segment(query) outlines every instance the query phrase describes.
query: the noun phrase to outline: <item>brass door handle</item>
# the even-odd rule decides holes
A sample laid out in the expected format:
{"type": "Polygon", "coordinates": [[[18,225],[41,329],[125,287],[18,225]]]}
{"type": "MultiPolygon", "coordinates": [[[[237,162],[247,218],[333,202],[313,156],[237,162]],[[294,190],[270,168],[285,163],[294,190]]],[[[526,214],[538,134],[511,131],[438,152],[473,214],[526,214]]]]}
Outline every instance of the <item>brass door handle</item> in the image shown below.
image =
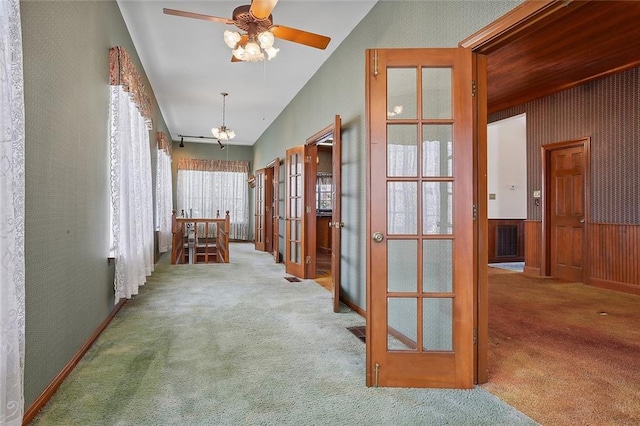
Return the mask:
{"type": "Polygon", "coordinates": [[[383,241],[384,237],[384,235],[380,232],[374,232],[372,239],[374,242],[379,243],[383,241]]]}

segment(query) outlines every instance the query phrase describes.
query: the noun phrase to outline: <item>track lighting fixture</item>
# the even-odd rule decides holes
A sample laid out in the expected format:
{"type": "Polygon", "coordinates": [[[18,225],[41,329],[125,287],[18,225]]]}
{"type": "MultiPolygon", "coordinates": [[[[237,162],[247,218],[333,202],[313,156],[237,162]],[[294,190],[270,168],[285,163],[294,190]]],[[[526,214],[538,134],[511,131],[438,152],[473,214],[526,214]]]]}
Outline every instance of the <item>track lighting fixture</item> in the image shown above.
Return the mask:
{"type": "Polygon", "coordinates": [[[181,138],[180,147],[184,147],[184,142],[183,142],[185,137],[187,138],[206,139],[210,139],[215,140],[219,143],[220,149],[224,150],[227,146],[223,144],[219,138],[203,136],[197,136],[183,135],[179,135],[177,136],[181,138]]]}

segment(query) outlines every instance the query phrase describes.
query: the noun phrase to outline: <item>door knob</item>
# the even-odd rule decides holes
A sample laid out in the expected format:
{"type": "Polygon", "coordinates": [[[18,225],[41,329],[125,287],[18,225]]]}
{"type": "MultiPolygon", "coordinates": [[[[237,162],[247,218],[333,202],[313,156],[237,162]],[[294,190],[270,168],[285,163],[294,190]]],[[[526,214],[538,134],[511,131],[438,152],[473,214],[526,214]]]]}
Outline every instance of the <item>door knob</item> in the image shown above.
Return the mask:
{"type": "Polygon", "coordinates": [[[372,238],[374,242],[379,243],[383,241],[384,237],[384,235],[380,232],[374,232],[372,238]]]}
{"type": "Polygon", "coordinates": [[[580,223],[585,223],[585,219],[583,218],[584,219],[580,219],[580,223]]]}

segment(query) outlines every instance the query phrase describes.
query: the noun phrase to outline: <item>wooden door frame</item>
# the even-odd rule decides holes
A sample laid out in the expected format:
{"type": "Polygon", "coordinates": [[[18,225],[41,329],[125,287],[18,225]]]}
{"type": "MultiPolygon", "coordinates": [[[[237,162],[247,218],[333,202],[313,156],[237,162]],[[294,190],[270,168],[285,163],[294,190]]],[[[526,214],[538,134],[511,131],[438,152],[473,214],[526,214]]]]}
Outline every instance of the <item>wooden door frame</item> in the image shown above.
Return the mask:
{"type": "Polygon", "coordinates": [[[273,220],[272,231],[272,244],[275,263],[280,263],[281,258],[279,252],[280,241],[279,234],[280,208],[279,209],[280,197],[279,199],[280,193],[279,189],[280,183],[280,158],[276,157],[275,159],[268,163],[265,167],[266,170],[268,168],[273,169],[272,177],[273,175],[273,196],[274,202],[272,216],[273,220]]]}
{"type": "Polygon", "coordinates": [[[477,263],[475,282],[475,299],[474,314],[476,331],[475,378],[477,384],[488,383],[488,350],[489,346],[488,335],[488,213],[487,182],[487,151],[486,128],[488,113],[487,73],[486,64],[487,58],[490,54],[536,28],[539,23],[556,14],[560,15],[566,11],[566,2],[562,0],[539,0],[537,1],[525,1],[478,31],[458,43],[460,47],[470,48],[475,54],[474,65],[477,69],[474,73],[477,79],[475,89],[477,91],[475,123],[476,166],[475,170],[474,203],[477,209],[476,229],[474,230],[475,252],[474,259],[477,263]]]}
{"type": "Polygon", "coordinates": [[[274,191],[273,182],[273,175],[274,171],[272,167],[264,167],[264,197],[263,199],[264,205],[263,209],[264,213],[264,243],[265,251],[271,253],[273,252],[273,207],[274,209],[273,200],[274,191]]]}
{"type": "MultiPolygon", "coordinates": [[[[308,199],[313,199],[313,203],[307,201],[311,208],[311,212],[306,224],[307,225],[303,232],[306,234],[307,248],[307,256],[311,256],[311,262],[307,265],[308,275],[304,278],[315,278],[317,253],[316,248],[316,227],[315,196],[315,189],[317,182],[317,178],[316,173],[306,173],[305,184],[305,193],[308,199]]],[[[334,161],[336,145],[341,151],[341,119],[340,115],[335,115],[333,123],[328,125],[305,140],[305,155],[308,153],[307,148],[316,147],[323,140],[331,134],[335,142],[337,137],[339,142],[332,147],[332,176],[341,176],[341,162],[334,161]]],[[[340,263],[340,252],[336,257],[335,254],[334,240],[339,246],[340,242],[340,238],[335,238],[340,235],[343,224],[340,218],[336,225],[333,220],[331,229],[332,235],[332,266],[331,264],[333,287],[333,309],[336,314],[340,311],[340,263]],[[337,277],[333,276],[336,273],[337,277]]],[[[341,212],[341,189],[334,194],[333,205],[334,210],[338,206],[338,216],[341,212]]],[[[338,182],[334,181],[334,187],[340,188],[342,179],[338,179],[338,182]]]]}
{"type": "MultiPolygon", "coordinates": [[[[548,144],[541,146],[542,189],[541,200],[542,217],[541,266],[540,274],[543,276],[550,276],[551,270],[551,248],[550,244],[551,226],[551,222],[550,217],[553,206],[550,198],[551,172],[550,164],[551,152],[567,148],[579,146],[583,147],[583,183],[582,187],[583,193],[584,211],[584,215],[582,251],[582,260],[583,265],[589,265],[589,250],[588,250],[590,214],[589,209],[589,191],[590,185],[589,181],[590,171],[590,136],[572,140],[548,144]]],[[[583,268],[583,282],[588,285],[589,275],[583,268]]]]}
{"type": "Polygon", "coordinates": [[[305,237],[304,240],[306,245],[304,264],[304,276],[301,278],[310,279],[316,278],[317,253],[316,246],[317,240],[316,229],[317,225],[316,210],[316,195],[317,173],[317,144],[307,140],[304,147],[304,161],[305,175],[303,183],[305,198],[305,203],[304,214],[307,220],[303,222],[303,227],[302,232],[305,237]]]}

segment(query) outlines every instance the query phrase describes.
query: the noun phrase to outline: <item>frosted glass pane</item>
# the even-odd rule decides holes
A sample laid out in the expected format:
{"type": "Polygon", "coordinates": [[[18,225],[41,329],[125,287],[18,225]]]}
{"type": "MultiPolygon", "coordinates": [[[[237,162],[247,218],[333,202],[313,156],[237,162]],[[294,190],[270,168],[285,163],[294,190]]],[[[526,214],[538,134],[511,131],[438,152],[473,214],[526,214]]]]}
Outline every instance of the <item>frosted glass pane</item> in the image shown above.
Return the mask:
{"type": "Polygon", "coordinates": [[[423,243],[423,292],[452,292],[452,240],[425,240],[423,243]]]}
{"type": "Polygon", "coordinates": [[[417,234],[417,182],[388,182],[387,199],[388,212],[387,221],[388,234],[417,234]]]}
{"type": "Polygon", "coordinates": [[[418,144],[418,138],[417,125],[389,125],[387,129],[387,172],[388,176],[417,176],[417,172],[418,156],[417,152],[418,144]]]}
{"type": "Polygon", "coordinates": [[[293,263],[300,264],[301,262],[301,257],[300,244],[296,242],[292,241],[290,244],[290,259],[293,263]]]}
{"type": "Polygon", "coordinates": [[[432,299],[423,299],[423,351],[452,351],[452,328],[453,318],[452,299],[448,298],[436,298],[432,299]]]}
{"type": "Polygon", "coordinates": [[[452,182],[423,182],[423,234],[453,234],[452,212],[453,186],[452,182]]]}
{"type": "Polygon", "coordinates": [[[417,240],[388,240],[387,245],[387,271],[388,275],[387,280],[389,292],[417,292],[417,240]]]}
{"type": "Polygon", "coordinates": [[[387,115],[388,119],[406,119],[417,118],[417,72],[415,68],[392,68],[387,70],[387,115]]]}
{"type": "Polygon", "coordinates": [[[452,125],[424,125],[423,128],[423,176],[428,177],[452,176],[453,168],[452,129],[452,125]]]}
{"type": "Polygon", "coordinates": [[[452,118],[452,73],[450,68],[423,68],[422,73],[422,77],[423,97],[422,101],[423,111],[423,118],[428,119],[448,119],[452,118]]]}
{"type": "Polygon", "coordinates": [[[388,298],[388,315],[387,319],[388,329],[387,350],[415,350],[417,347],[417,298],[388,298]]]}

